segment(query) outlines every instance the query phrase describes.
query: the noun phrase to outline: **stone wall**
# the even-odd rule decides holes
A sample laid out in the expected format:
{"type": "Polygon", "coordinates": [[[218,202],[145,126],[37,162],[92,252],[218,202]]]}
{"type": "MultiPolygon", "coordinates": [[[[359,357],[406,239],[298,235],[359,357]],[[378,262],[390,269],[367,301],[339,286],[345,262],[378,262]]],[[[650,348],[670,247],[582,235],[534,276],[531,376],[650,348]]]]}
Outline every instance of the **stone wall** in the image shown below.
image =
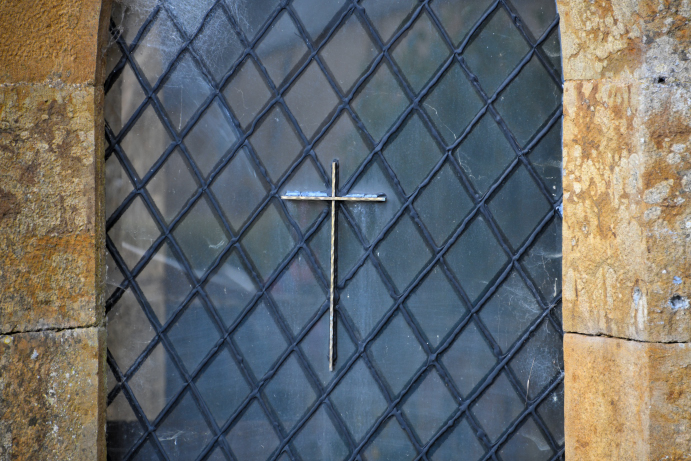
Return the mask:
{"type": "Polygon", "coordinates": [[[105,337],[103,308],[104,234],[102,58],[110,7],[99,0],[17,0],[0,2],[0,460],[105,460],[105,337]]]}
{"type": "Polygon", "coordinates": [[[691,314],[689,300],[691,281],[691,48],[691,4],[686,0],[559,0],[565,80],[564,103],[564,162],[563,299],[565,338],[566,460],[691,460],[691,314]]]}

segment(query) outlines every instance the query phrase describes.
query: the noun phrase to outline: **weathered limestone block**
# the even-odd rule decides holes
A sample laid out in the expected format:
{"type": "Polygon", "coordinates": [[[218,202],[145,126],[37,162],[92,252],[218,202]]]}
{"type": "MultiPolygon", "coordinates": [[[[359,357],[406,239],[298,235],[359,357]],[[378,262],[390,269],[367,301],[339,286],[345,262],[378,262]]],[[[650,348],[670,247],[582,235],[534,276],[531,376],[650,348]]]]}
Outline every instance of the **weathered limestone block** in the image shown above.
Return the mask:
{"type": "Polygon", "coordinates": [[[653,83],[631,84],[609,81],[566,82],[564,96],[564,187],[563,268],[564,327],[566,331],[661,342],[691,341],[691,84],[662,85],[653,83]]]}
{"type": "Polygon", "coordinates": [[[70,83],[88,83],[93,84],[102,81],[102,67],[99,62],[99,58],[103,53],[104,36],[98,36],[107,32],[106,26],[110,12],[109,2],[98,0],[35,0],[31,1],[13,0],[0,2],[0,83],[41,82],[48,80],[70,83]]]}
{"type": "Polygon", "coordinates": [[[691,28],[687,25],[691,18],[691,4],[686,0],[557,0],[560,17],[564,78],[568,80],[611,78],[626,79],[654,79],[663,78],[668,80],[691,81],[691,28]]]}
{"type": "Polygon", "coordinates": [[[566,459],[573,461],[587,460],[668,461],[691,460],[691,413],[687,412],[691,405],[691,344],[677,344],[643,343],[612,338],[567,334],[564,339],[565,359],[565,395],[566,459]]]}
{"type": "Polygon", "coordinates": [[[0,86],[0,333],[41,329],[98,325],[102,318],[103,267],[103,135],[101,110],[102,90],[92,87],[72,86],[53,88],[46,85],[0,86]]]}
{"type": "Polygon", "coordinates": [[[0,336],[0,460],[39,460],[43,461],[84,460],[105,460],[105,385],[104,380],[105,352],[105,329],[88,328],[57,332],[49,331],[0,336]]]}

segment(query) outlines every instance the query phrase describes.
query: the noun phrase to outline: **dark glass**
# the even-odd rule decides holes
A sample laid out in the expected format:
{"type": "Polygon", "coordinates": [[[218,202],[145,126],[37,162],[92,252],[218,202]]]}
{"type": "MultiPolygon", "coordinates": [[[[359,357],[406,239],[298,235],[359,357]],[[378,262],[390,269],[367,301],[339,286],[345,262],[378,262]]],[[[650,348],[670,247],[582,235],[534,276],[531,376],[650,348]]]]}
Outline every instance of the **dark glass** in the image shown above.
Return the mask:
{"type": "Polygon", "coordinates": [[[162,245],[153,258],[143,269],[136,280],[148,303],[162,324],[166,322],[182,303],[193,287],[184,267],[179,258],[168,242],[162,245]]]}
{"type": "Polygon", "coordinates": [[[470,321],[458,337],[442,356],[442,362],[446,367],[456,386],[463,396],[467,397],[486,376],[495,365],[497,360],[493,353],[490,345],[473,321],[470,321]]]}
{"type": "Polygon", "coordinates": [[[228,326],[233,324],[255,294],[258,287],[236,250],[233,250],[213,274],[209,277],[205,287],[206,293],[224,322],[228,326]]]}
{"type": "Polygon", "coordinates": [[[538,407],[538,414],[548,428],[552,435],[558,446],[563,446],[565,441],[564,430],[564,383],[557,386],[543,401],[538,407]]]}
{"type": "MultiPolygon", "coordinates": [[[[297,193],[306,191],[313,192],[319,192],[325,194],[330,194],[330,187],[327,186],[327,182],[322,175],[313,159],[308,157],[295,169],[291,177],[286,181],[281,189],[281,195],[292,193],[297,193]]],[[[314,224],[316,220],[329,206],[326,202],[298,202],[289,200],[284,202],[289,213],[299,226],[304,233],[314,224]]],[[[330,184],[330,165],[325,172],[329,177],[330,184]]]]}
{"type": "Polygon", "coordinates": [[[368,242],[374,242],[379,236],[381,232],[399,210],[402,204],[398,194],[388,178],[381,163],[375,161],[370,164],[348,192],[352,194],[384,194],[387,202],[381,203],[355,202],[346,205],[360,231],[368,242]]]}
{"type": "Polygon", "coordinates": [[[158,209],[166,222],[170,223],[175,218],[197,189],[198,185],[191,169],[178,149],[171,153],[171,154],[156,174],[149,182],[146,187],[158,209]]]}
{"type": "Polygon", "coordinates": [[[152,440],[147,440],[131,459],[138,461],[162,461],[165,459],[157,451],[153,444],[152,440]]]}
{"type": "Polygon", "coordinates": [[[392,55],[413,90],[418,94],[450,54],[450,50],[443,40],[435,26],[427,14],[422,14],[416,21],[413,26],[404,33],[394,46],[392,55]]]}
{"type": "Polygon", "coordinates": [[[183,382],[178,370],[168,352],[162,344],[158,343],[149,354],[128,382],[135,398],[143,410],[146,417],[149,421],[153,421],[170,400],[182,389],[183,382]]]}
{"type": "Polygon", "coordinates": [[[202,174],[206,177],[220,159],[235,143],[237,139],[237,134],[228,117],[224,112],[219,102],[215,101],[205,112],[186,137],[184,142],[189,150],[202,174]]]}
{"type": "Polygon", "coordinates": [[[107,411],[106,436],[108,447],[108,457],[114,461],[120,461],[126,459],[126,455],[144,433],[144,430],[130,406],[124,394],[121,391],[108,407],[107,411]]]}
{"type": "Polygon", "coordinates": [[[376,249],[376,253],[388,275],[393,281],[399,293],[403,292],[432,256],[432,252],[423,240],[417,225],[408,215],[401,217],[376,249]],[[406,247],[406,251],[400,250],[406,247]]]}
{"type": "Polygon", "coordinates": [[[432,9],[436,14],[446,31],[455,46],[458,46],[463,41],[492,3],[492,0],[434,0],[432,3],[432,9]]]}
{"type": "Polygon", "coordinates": [[[561,123],[556,123],[529,153],[528,157],[531,164],[546,186],[548,191],[554,199],[558,199],[562,194],[562,136],[561,123]]]}
{"type": "Polygon", "coordinates": [[[238,23],[245,34],[248,41],[253,41],[256,35],[262,28],[273,13],[274,10],[279,3],[279,0],[252,0],[252,8],[248,8],[244,5],[240,3],[231,3],[231,9],[235,16],[238,23]]]}
{"type": "Polygon", "coordinates": [[[354,440],[357,444],[386,409],[387,404],[378,386],[364,362],[361,358],[353,366],[331,394],[331,400],[336,410],[344,422],[354,440]]]}
{"type": "Polygon", "coordinates": [[[117,135],[128,122],[136,110],[144,103],[145,95],[143,90],[130,66],[126,64],[108,92],[105,98],[105,107],[104,114],[105,120],[116,135],[117,135]]]}
{"type": "Polygon", "coordinates": [[[263,392],[285,430],[290,431],[309,407],[313,404],[317,397],[297,359],[296,354],[292,354],[277,371],[269,384],[265,388],[263,392]]]}
{"type": "Polygon", "coordinates": [[[396,419],[392,417],[385,422],[381,431],[376,435],[371,443],[364,451],[366,461],[403,461],[415,459],[417,453],[409,438],[399,424],[396,419]]]}
{"type": "Polygon", "coordinates": [[[362,338],[366,337],[381,318],[388,310],[392,303],[389,292],[369,259],[359,270],[342,291],[340,298],[340,304],[351,320],[362,338]]]}
{"type": "Polygon", "coordinates": [[[235,115],[243,128],[247,128],[254,120],[271,96],[271,92],[253,59],[247,58],[240,66],[231,79],[229,83],[224,89],[223,93],[235,115]]]}
{"type": "MultiPolygon", "coordinates": [[[[378,54],[378,48],[363,25],[357,15],[351,15],[344,24],[329,41],[321,51],[321,56],[343,93],[349,93],[354,85],[363,75],[378,54]]],[[[325,4],[329,2],[319,2],[325,4]]]]}
{"type": "MultiPolygon", "coordinates": [[[[338,237],[337,260],[337,269],[341,286],[356,263],[361,257],[364,251],[361,243],[346,218],[344,212],[339,212],[337,227],[338,237]]],[[[325,220],[321,227],[314,235],[310,243],[310,246],[326,278],[330,277],[330,245],[331,229],[330,220],[325,220]]]]}
{"type": "Polygon", "coordinates": [[[242,239],[242,244],[247,251],[250,258],[261,275],[265,280],[269,278],[273,272],[294,247],[295,243],[294,229],[288,227],[282,211],[276,203],[272,202],[257,219],[242,239]],[[266,245],[267,241],[271,243],[270,252],[266,245]]]}
{"type": "Polygon", "coordinates": [[[495,442],[499,437],[521,412],[525,407],[525,398],[521,399],[512,386],[504,371],[496,377],[494,381],[472,407],[472,412],[480,425],[484,430],[491,442],[495,442]]]}
{"type": "Polygon", "coordinates": [[[330,29],[338,18],[338,14],[342,8],[347,2],[347,0],[334,0],[330,1],[316,0],[294,0],[292,5],[310,37],[313,42],[317,42],[319,37],[330,29]]]}
{"type": "Polygon", "coordinates": [[[402,315],[396,315],[383,330],[369,348],[373,363],[377,366],[389,387],[392,395],[396,396],[409,382],[413,375],[426,360],[426,355],[411,329],[407,324],[402,315]]]}
{"type": "Polygon", "coordinates": [[[338,339],[336,346],[336,350],[338,358],[334,372],[329,371],[328,363],[325,359],[325,344],[328,344],[329,334],[329,319],[328,314],[324,314],[308,333],[304,337],[300,344],[300,348],[311,368],[314,372],[319,380],[322,386],[329,384],[346,363],[355,351],[355,345],[347,332],[344,323],[343,318],[339,316],[336,319],[336,331],[338,339]]]}
{"type": "Polygon", "coordinates": [[[122,296],[118,302],[109,312],[107,316],[109,334],[114,340],[109,346],[109,351],[117,361],[122,371],[126,372],[148,345],[156,333],[139,303],[131,290],[127,290],[122,296]]]}
{"type": "Polygon", "coordinates": [[[387,145],[383,151],[384,156],[396,175],[405,193],[409,195],[413,193],[420,184],[427,176],[443,154],[442,150],[435,141],[416,111],[406,121],[399,133],[387,145]]]}
{"type": "Polygon", "coordinates": [[[511,3],[520,16],[521,19],[532,33],[535,38],[540,38],[549,26],[557,17],[556,2],[549,0],[511,0],[511,3]]]}
{"type": "Polygon", "coordinates": [[[287,76],[292,73],[296,66],[307,53],[308,49],[290,16],[284,12],[272,24],[256,48],[256,52],[276,87],[280,87],[287,76]]]}
{"type": "Polygon", "coordinates": [[[493,235],[484,218],[478,217],[472,221],[445,255],[445,260],[472,302],[476,302],[483,293],[493,284],[500,271],[508,261],[508,257],[493,235]]]}
{"type": "Polygon", "coordinates": [[[124,213],[108,232],[108,235],[113,242],[119,253],[130,269],[134,268],[141,258],[153,243],[160,236],[160,230],[151,216],[147,207],[141,197],[136,197],[124,213]]]}
{"type": "Polygon", "coordinates": [[[339,101],[334,91],[316,62],[312,61],[286,94],[285,99],[290,111],[297,120],[300,127],[307,138],[311,138],[329,120],[333,109],[339,101]],[[318,100],[320,104],[314,104],[312,100],[318,100]]]}
{"type": "Polygon", "coordinates": [[[124,2],[114,2],[112,9],[111,18],[121,32],[123,38],[127,44],[130,44],[137,34],[140,33],[140,29],[156,5],[157,0],[141,0],[143,1],[133,2],[129,4],[124,2]]]}
{"type": "Polygon", "coordinates": [[[528,142],[548,120],[561,104],[562,90],[543,67],[537,57],[533,57],[517,76],[500,95],[495,106],[504,119],[520,146],[525,146],[528,142]]]}
{"type": "Polygon", "coordinates": [[[550,34],[541,47],[546,54],[556,70],[558,75],[562,76],[562,57],[561,52],[560,31],[558,26],[550,34]]]}
{"type": "Polygon", "coordinates": [[[176,227],[173,234],[184,254],[197,276],[201,276],[221,253],[229,241],[227,231],[222,227],[217,215],[206,198],[202,196],[187,213],[176,227]]]}
{"type": "Polygon", "coordinates": [[[550,223],[540,235],[532,246],[524,255],[522,259],[522,263],[524,268],[528,273],[545,301],[550,302],[554,299],[561,293],[562,279],[562,245],[561,224],[560,220],[556,219],[550,223]]]}
{"type": "Polygon", "coordinates": [[[480,85],[488,96],[493,95],[530,49],[528,42],[524,39],[512,22],[510,16],[503,8],[499,7],[487,20],[477,35],[473,37],[467,48],[463,51],[463,56],[472,72],[478,77],[480,85]]]}
{"type": "Polygon", "coordinates": [[[116,155],[112,155],[105,161],[105,175],[106,187],[108,191],[108,195],[105,206],[106,218],[110,217],[113,212],[119,207],[128,195],[132,192],[133,188],[132,184],[127,176],[125,171],[122,167],[116,155]]]}
{"type": "Polygon", "coordinates": [[[120,145],[134,169],[140,178],[144,177],[170,144],[172,139],[168,131],[161,122],[155,110],[152,105],[148,105],[141,113],[139,117],[120,143],[120,145]]]}
{"type": "Polygon", "coordinates": [[[520,166],[506,180],[499,191],[490,201],[489,208],[495,220],[513,248],[518,249],[521,245],[534,230],[550,209],[550,204],[529,173],[524,167],[520,166]]]}
{"type": "Polygon", "coordinates": [[[282,107],[275,105],[259,123],[260,124],[250,139],[251,143],[273,182],[277,182],[296,158],[302,149],[302,144],[295,130],[282,107]]]}
{"type": "Polygon", "coordinates": [[[256,164],[250,156],[246,148],[241,148],[221,172],[213,183],[211,188],[232,228],[236,232],[240,230],[254,211],[266,197],[269,187],[265,180],[258,170],[256,164]]]}
{"type": "Polygon", "coordinates": [[[484,195],[516,157],[512,147],[490,114],[485,114],[473,128],[468,135],[453,153],[464,172],[480,195],[484,195]]]}
{"type": "Polygon", "coordinates": [[[417,3],[415,0],[363,0],[362,4],[366,10],[367,16],[374,26],[378,34],[384,42],[388,42],[393,35],[399,28],[410,12],[417,3]]]}
{"type": "Polygon", "coordinates": [[[185,0],[171,0],[169,3],[171,9],[187,35],[191,35],[197,31],[201,25],[205,15],[215,2],[212,0],[198,0],[193,4],[185,0]]]}
{"type": "Polygon", "coordinates": [[[431,450],[432,454],[430,458],[433,461],[455,461],[460,455],[464,461],[478,461],[486,451],[475,435],[473,430],[467,420],[467,418],[463,418],[460,422],[456,423],[452,430],[443,436],[431,450]]]}
{"type": "Polygon", "coordinates": [[[507,352],[518,338],[530,325],[542,310],[530,291],[517,273],[513,272],[487,302],[480,312],[480,317],[503,352],[507,352]]]}
{"type": "Polygon", "coordinates": [[[180,57],[159,91],[158,96],[169,118],[174,129],[181,133],[192,116],[208,96],[212,89],[200,71],[195,62],[189,53],[185,53],[180,57]]]}
{"type": "Polygon", "coordinates": [[[546,320],[532,333],[530,338],[510,363],[511,368],[531,400],[541,394],[544,388],[560,375],[563,370],[563,351],[561,345],[561,334],[546,320]]]}
{"type": "Polygon", "coordinates": [[[415,209],[437,245],[442,245],[446,240],[456,229],[464,219],[473,206],[473,202],[462,185],[459,177],[454,169],[450,164],[446,163],[437,173],[429,184],[421,193],[415,201],[415,209]]]}
{"type": "Polygon", "coordinates": [[[339,160],[339,184],[345,185],[368,154],[370,150],[361,132],[356,126],[349,112],[344,111],[340,114],[335,122],[320,141],[315,148],[317,156],[324,170],[330,177],[331,165],[334,159],[339,160]]]}
{"type": "MultiPolygon", "coordinates": [[[[216,8],[211,15],[206,21],[201,31],[194,41],[193,46],[208,71],[218,83],[220,82],[231,67],[241,55],[244,49],[238,38],[233,31],[233,27],[221,8],[216,8]],[[224,37],[222,45],[218,43],[218,36],[224,37]]],[[[185,4],[191,11],[204,11],[195,4],[187,2],[180,2],[185,4]]]]}
{"type": "Polygon", "coordinates": [[[293,334],[298,334],[309,320],[315,315],[317,310],[326,302],[326,292],[311,268],[305,253],[301,251],[281,275],[270,289],[270,293],[293,334]]]}
{"type": "Polygon", "coordinates": [[[238,348],[245,358],[245,362],[252,371],[257,379],[261,379],[266,372],[272,367],[287,345],[286,341],[278,326],[274,317],[269,311],[267,303],[263,301],[256,306],[236,331],[234,340],[238,348]],[[264,341],[258,342],[253,340],[254,337],[262,337],[264,341]]]}
{"type": "Polygon", "coordinates": [[[238,366],[233,359],[230,353],[226,347],[222,347],[219,351],[209,362],[206,368],[199,374],[195,384],[209,410],[219,426],[223,425],[245,399],[251,390],[238,366]]]}
{"type": "Polygon", "coordinates": [[[226,435],[226,439],[236,459],[264,461],[270,457],[277,447],[279,443],[279,439],[274,431],[270,422],[257,400],[255,398],[237,422],[226,435]]]}
{"type": "Polygon", "coordinates": [[[190,372],[196,369],[204,357],[208,355],[212,347],[217,343],[221,336],[217,327],[198,298],[195,298],[178,317],[167,332],[167,334],[186,369],[190,372]]]}
{"type": "Polygon", "coordinates": [[[522,459],[540,461],[552,459],[554,453],[549,443],[540,429],[532,418],[528,418],[517,431],[500,450],[499,453],[503,459],[522,459]]]}
{"type": "Polygon", "coordinates": [[[191,393],[187,391],[162,421],[156,430],[156,434],[170,460],[183,461],[196,458],[199,453],[212,438],[211,432],[197,406],[191,393]]]}
{"type": "Polygon", "coordinates": [[[133,55],[133,57],[151,86],[157,83],[159,79],[175,57],[184,43],[184,39],[180,34],[170,17],[164,10],[160,10],[153,21],[153,25],[149,26],[144,36],[140,38],[139,43],[133,55]]]}
{"type": "Polygon", "coordinates": [[[468,125],[483,106],[482,101],[463,71],[459,64],[454,63],[445,73],[434,88],[429,92],[423,101],[423,107],[440,135],[447,145],[453,145],[463,133],[468,125]]]}
{"type": "MultiPolygon", "coordinates": [[[[349,449],[343,437],[336,428],[329,413],[325,405],[322,405],[303,427],[295,438],[293,445],[300,456],[302,460],[327,460],[340,461],[345,460],[349,452],[349,449]]],[[[281,459],[289,460],[288,456],[284,455],[281,459]]]]}
{"type": "Polygon", "coordinates": [[[421,445],[425,445],[437,431],[446,421],[456,409],[457,403],[437,372],[433,369],[412,388],[411,392],[402,407],[402,412],[412,427],[421,445]]]}
{"type": "Polygon", "coordinates": [[[406,301],[406,306],[421,328],[421,332],[433,349],[439,346],[449,332],[467,311],[465,305],[458,296],[445,274],[441,266],[437,265],[423,280],[406,301]]]}
{"type": "Polygon", "coordinates": [[[409,104],[409,100],[396,78],[386,63],[381,63],[353,100],[352,106],[362,121],[375,142],[380,141],[383,136],[409,104]]]}

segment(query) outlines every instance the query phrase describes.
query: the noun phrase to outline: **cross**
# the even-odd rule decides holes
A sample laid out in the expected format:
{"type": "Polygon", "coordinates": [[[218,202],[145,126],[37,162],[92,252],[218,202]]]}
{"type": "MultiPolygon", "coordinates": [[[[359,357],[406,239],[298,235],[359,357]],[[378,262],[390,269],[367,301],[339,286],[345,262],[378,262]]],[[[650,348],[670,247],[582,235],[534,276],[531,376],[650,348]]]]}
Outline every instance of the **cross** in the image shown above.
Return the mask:
{"type": "Polygon", "coordinates": [[[330,304],[329,308],[330,316],[329,330],[330,328],[329,351],[329,370],[333,371],[336,357],[335,351],[334,311],[336,276],[336,271],[337,209],[337,202],[383,202],[387,199],[384,194],[351,194],[343,196],[337,196],[338,180],[338,160],[333,160],[331,170],[331,196],[321,192],[289,192],[280,198],[287,200],[314,201],[325,201],[331,203],[331,237],[330,260],[330,289],[329,294],[330,304]]]}

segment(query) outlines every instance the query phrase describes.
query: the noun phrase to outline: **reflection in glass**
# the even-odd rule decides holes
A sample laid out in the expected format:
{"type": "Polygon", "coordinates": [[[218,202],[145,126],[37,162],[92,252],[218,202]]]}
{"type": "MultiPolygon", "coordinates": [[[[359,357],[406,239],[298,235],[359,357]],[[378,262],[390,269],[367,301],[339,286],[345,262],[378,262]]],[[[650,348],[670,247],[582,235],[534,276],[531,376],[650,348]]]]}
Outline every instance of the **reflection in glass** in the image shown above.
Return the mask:
{"type": "Polygon", "coordinates": [[[382,152],[392,168],[406,194],[412,194],[419,186],[421,182],[429,173],[443,154],[442,150],[433,138],[416,111],[407,120],[397,135],[387,145],[382,152]]]}

